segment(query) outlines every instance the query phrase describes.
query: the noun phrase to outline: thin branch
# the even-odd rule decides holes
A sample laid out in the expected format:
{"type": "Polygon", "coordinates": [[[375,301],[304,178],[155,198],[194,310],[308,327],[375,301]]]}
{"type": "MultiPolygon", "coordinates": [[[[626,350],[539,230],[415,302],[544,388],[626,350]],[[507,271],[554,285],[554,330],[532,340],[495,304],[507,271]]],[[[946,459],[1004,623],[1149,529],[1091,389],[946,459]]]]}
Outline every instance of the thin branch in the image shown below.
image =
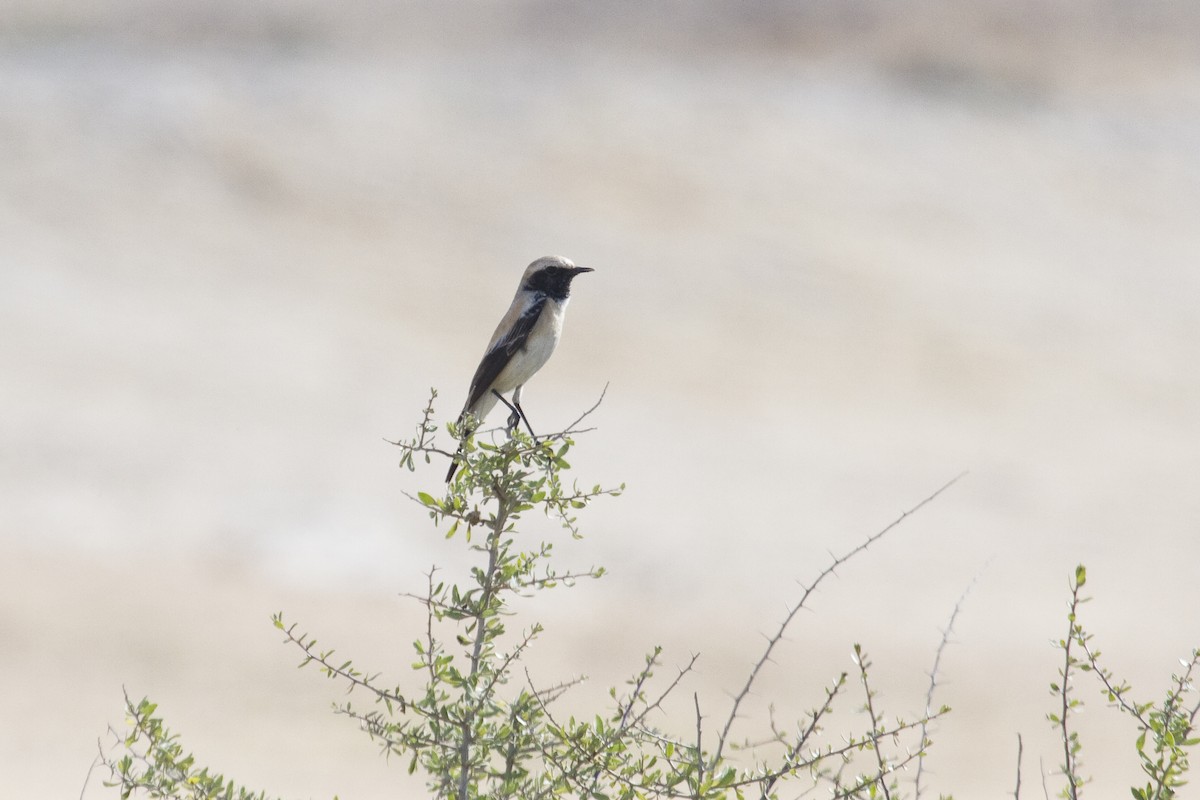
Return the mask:
{"type": "MultiPolygon", "coordinates": [[[[587,428],[577,428],[576,426],[597,410],[604,400],[610,384],[607,381],[599,397],[596,402],[576,419],[560,431],[544,434],[538,437],[541,442],[535,441],[531,447],[521,450],[524,454],[532,453],[540,449],[547,441],[557,441],[571,435],[593,432],[598,429],[593,427],[587,428]]],[[[495,428],[496,432],[507,428],[495,428]]]]}
{"type": "Polygon", "coordinates": [[[623,729],[627,727],[630,713],[632,712],[635,703],[642,697],[644,686],[651,676],[653,668],[659,663],[658,659],[662,649],[656,648],[653,654],[647,658],[646,665],[636,678],[633,688],[624,707],[618,728],[623,729]]]}
{"type": "Polygon", "coordinates": [[[607,381],[599,397],[595,403],[562,431],[551,435],[556,438],[571,434],[587,432],[595,429],[578,430],[576,426],[598,409],[605,397],[610,384],[607,381]]]}
{"type": "Polygon", "coordinates": [[[304,663],[315,662],[331,676],[335,675],[350,683],[352,688],[360,687],[372,693],[380,700],[393,702],[400,706],[402,712],[410,709],[419,714],[424,712],[411,706],[407,699],[395,691],[389,691],[377,688],[372,682],[379,674],[365,675],[350,668],[348,662],[342,665],[336,665],[328,659],[335,651],[314,652],[316,641],[311,639],[306,640],[304,635],[295,635],[294,630],[299,626],[294,622],[283,631],[288,641],[304,651],[306,658],[304,663]]]}
{"type": "Polygon", "coordinates": [[[453,458],[454,454],[436,447],[432,444],[438,428],[432,421],[434,410],[434,401],[437,396],[437,390],[431,388],[429,401],[423,411],[423,418],[417,427],[418,433],[417,437],[408,442],[398,440],[394,441],[384,438],[384,442],[402,448],[401,465],[413,466],[412,455],[419,452],[427,454],[434,453],[453,458]]]}
{"type": "MultiPolygon", "coordinates": [[[[553,702],[567,691],[574,687],[583,683],[587,679],[586,676],[580,676],[570,680],[561,682],[552,686],[541,689],[534,689],[530,682],[530,691],[536,697],[543,700],[546,704],[553,702]]],[[[527,679],[528,677],[528,671],[526,670],[527,679]]]]}
{"type": "MultiPolygon", "coordinates": [[[[979,578],[978,573],[969,583],[956,602],[935,652],[935,659],[929,675],[930,681],[926,697],[925,710],[927,716],[932,708],[942,656],[949,643],[956,619],[966,598],[979,578]]],[[[918,755],[914,791],[915,800],[919,800],[921,796],[921,782],[924,770],[926,743],[928,739],[928,727],[924,722],[921,727],[921,750],[918,755]]]]}
{"type": "Polygon", "coordinates": [[[332,713],[345,716],[357,722],[373,738],[381,740],[384,744],[384,750],[400,755],[407,750],[415,750],[419,747],[436,748],[453,753],[457,746],[452,743],[422,735],[407,728],[406,724],[396,725],[387,721],[381,711],[374,710],[361,712],[354,709],[348,703],[334,706],[332,713]],[[402,734],[402,738],[393,738],[393,731],[402,734]]]}
{"type": "MultiPolygon", "coordinates": [[[[886,782],[883,775],[879,774],[871,778],[865,778],[857,785],[838,790],[830,796],[830,800],[841,800],[845,798],[858,797],[862,791],[874,784],[880,785],[886,791],[886,782]]],[[[894,765],[893,770],[905,769],[919,754],[911,753],[894,765]]]]}
{"type": "Polygon", "coordinates": [[[1020,800],[1021,783],[1022,773],[1023,741],[1021,734],[1017,733],[1018,743],[1017,764],[1016,779],[1016,784],[1014,792],[1014,800],[1020,800]]]}
{"type": "MultiPolygon", "coordinates": [[[[851,739],[845,744],[836,748],[830,747],[780,769],[747,777],[729,784],[729,788],[735,788],[795,774],[802,770],[810,768],[831,757],[842,757],[857,752],[862,752],[869,738],[872,742],[897,737],[901,734],[919,727],[919,722],[903,722],[897,721],[892,727],[876,731],[869,737],[858,740],[851,739]]],[[[915,758],[915,753],[893,766],[893,770],[905,766],[915,758]]],[[[930,716],[934,720],[942,715],[940,711],[936,714],[930,716]]]]}
{"type": "Polygon", "coordinates": [[[1109,696],[1114,699],[1120,709],[1134,717],[1145,731],[1151,730],[1150,722],[1146,719],[1139,709],[1137,703],[1131,704],[1124,698],[1131,688],[1127,685],[1114,686],[1111,681],[1111,673],[1098,663],[1100,653],[1091,649],[1085,638],[1079,636],[1074,639],[1083,649],[1088,662],[1094,673],[1098,676],[1109,696]]]}
{"type": "Polygon", "coordinates": [[[774,635],[770,637],[762,655],[751,671],[743,687],[735,697],[727,720],[718,738],[718,743],[711,762],[715,764],[721,760],[726,742],[741,705],[750,692],[757,678],[800,609],[805,607],[806,602],[818,586],[839,567],[865,550],[927,504],[931,502],[968,473],[962,472],[910,509],[902,513],[898,518],[845,554],[834,559],[804,590],[799,601],[787,614],[774,635]]]}
{"type": "MultiPolygon", "coordinates": [[[[869,662],[866,654],[859,645],[855,645],[855,660],[859,667],[861,681],[866,699],[865,706],[871,725],[871,731],[870,735],[880,776],[880,784],[885,800],[891,800],[891,796],[886,779],[883,778],[889,771],[880,747],[878,732],[882,727],[873,705],[874,694],[869,686],[868,675],[869,662]]],[[[924,731],[928,718],[928,710],[921,722],[921,730],[924,731]]]]}
{"type": "MultiPolygon", "coordinates": [[[[1179,679],[1179,694],[1181,695],[1187,691],[1194,691],[1195,688],[1192,683],[1191,674],[1200,662],[1200,649],[1193,650],[1191,659],[1184,676],[1179,679]]],[[[1196,718],[1200,711],[1200,699],[1192,708],[1188,715],[1190,726],[1195,727],[1196,718]]]]}
{"type": "Polygon", "coordinates": [[[1068,616],[1069,626],[1067,634],[1063,641],[1064,665],[1060,672],[1061,684],[1059,691],[1061,702],[1059,722],[1064,756],[1063,770],[1068,782],[1068,797],[1072,800],[1078,800],[1078,788],[1081,782],[1077,773],[1078,764],[1076,746],[1077,738],[1071,734],[1068,722],[1069,714],[1077,703],[1070,698],[1071,672],[1077,661],[1072,654],[1072,644],[1078,639],[1082,639],[1082,633],[1077,620],[1078,607],[1081,603],[1080,592],[1082,585],[1080,579],[1082,567],[1076,569],[1072,587],[1072,594],[1068,616]]]}
{"type": "Polygon", "coordinates": [[[586,571],[559,573],[538,578],[519,584],[516,588],[522,589],[535,588],[541,588],[547,584],[576,581],[582,578],[598,578],[607,573],[602,568],[592,568],[586,571]]]}
{"type": "Polygon", "coordinates": [[[444,605],[434,599],[434,577],[438,569],[434,565],[427,574],[428,588],[428,594],[425,600],[426,610],[426,631],[425,664],[431,686],[438,681],[436,664],[437,644],[433,630],[436,607],[444,605]]]}
{"type": "MultiPolygon", "coordinates": [[[[826,689],[826,699],[821,707],[811,712],[809,725],[798,735],[795,744],[791,746],[785,756],[783,763],[787,765],[791,765],[804,748],[807,742],[817,731],[820,719],[831,711],[834,700],[846,684],[847,674],[843,671],[831,689],[826,689]]],[[[780,776],[776,776],[764,781],[761,795],[763,800],[768,800],[770,793],[780,776]]]]}
{"type": "MultiPolygon", "coordinates": [[[[842,759],[855,752],[861,752],[869,741],[865,738],[857,741],[853,740],[837,748],[829,748],[777,770],[747,775],[728,784],[726,788],[736,791],[751,784],[772,784],[782,778],[809,769],[828,759],[842,759]]],[[[693,797],[693,794],[684,794],[665,784],[633,780],[615,771],[604,763],[596,768],[618,784],[636,792],[654,797],[681,798],[693,797]]],[[[906,723],[898,721],[893,727],[877,731],[871,741],[894,738],[907,731],[915,730],[919,723],[906,723]]],[[[568,742],[584,764],[592,764],[596,754],[604,751],[589,752],[573,741],[568,742]]],[[[836,793],[834,797],[848,797],[868,786],[881,780],[881,775],[862,783],[852,791],[836,793]]],[[[916,755],[912,754],[893,765],[893,770],[904,768],[915,759],[916,755]]],[[[583,782],[566,768],[562,773],[583,787],[583,782]]],[[[551,752],[544,752],[557,767],[562,760],[551,752]]],[[[553,724],[558,725],[547,712],[553,724]]],[[[604,747],[612,743],[610,738],[604,747]]]]}
{"type": "Polygon", "coordinates": [[[533,628],[524,633],[521,640],[501,661],[499,667],[494,669],[489,680],[482,689],[477,690],[478,697],[475,705],[474,714],[482,713],[484,705],[489,700],[496,685],[507,678],[508,670],[511,666],[529,646],[532,642],[541,632],[540,625],[535,624],[533,628]]]}
{"type": "MultiPolygon", "coordinates": [[[[864,749],[867,739],[859,741],[852,740],[839,748],[829,748],[779,770],[745,776],[728,784],[725,788],[735,791],[750,785],[776,781],[782,778],[813,767],[828,759],[839,759],[864,749]]],[[[602,764],[598,768],[616,783],[638,793],[653,797],[680,798],[692,797],[692,794],[683,794],[664,784],[633,780],[602,764]]],[[[907,731],[917,729],[917,723],[898,723],[891,728],[878,731],[874,739],[894,738],[907,731]]],[[[839,791],[833,797],[848,797],[874,783],[882,781],[882,775],[862,782],[851,791],[839,791]]],[[[584,763],[589,763],[595,755],[584,750],[575,742],[568,743],[583,756],[584,763]]],[[[904,768],[915,759],[916,755],[912,754],[893,765],[894,770],[904,768]]],[[[548,754],[557,766],[558,760],[553,754],[548,754]]]]}
{"type": "Polygon", "coordinates": [[[668,695],[679,685],[685,675],[689,674],[694,668],[694,666],[699,657],[699,654],[693,654],[685,667],[679,669],[677,675],[652,704],[647,705],[645,709],[632,721],[631,725],[640,725],[645,718],[653,711],[659,708],[668,695]]]}
{"type": "Polygon", "coordinates": [[[98,752],[96,757],[91,764],[85,776],[85,779],[79,795],[80,800],[83,800],[84,794],[89,783],[93,772],[98,765],[105,763],[105,755],[101,741],[97,738],[97,744],[98,752]]]}
{"type": "MultiPolygon", "coordinates": [[[[609,750],[612,745],[633,730],[640,728],[646,716],[658,708],[665,699],[678,685],[684,676],[692,671],[699,655],[694,653],[687,665],[680,669],[676,677],[659,695],[653,703],[649,703],[641,712],[631,719],[624,713],[622,717],[622,723],[593,748],[584,748],[575,738],[567,736],[564,740],[576,754],[582,765],[592,765],[596,760],[596,756],[609,750]]],[[[585,790],[584,797],[593,788],[600,773],[634,789],[646,789],[653,788],[636,783],[614,771],[604,763],[599,763],[592,777],[592,787],[585,790]]],[[[565,728],[557,721],[541,698],[535,695],[543,712],[557,730],[565,732],[565,728]]],[[[641,686],[657,662],[657,653],[639,674],[636,686],[641,686]]],[[[571,773],[568,779],[576,781],[581,790],[585,789],[583,781],[577,774],[571,773]]],[[[559,760],[551,751],[542,750],[557,765],[559,760]]],[[[532,679],[526,669],[526,678],[532,688],[532,679]]],[[[671,797],[684,796],[670,791],[666,796],[671,797]]]]}

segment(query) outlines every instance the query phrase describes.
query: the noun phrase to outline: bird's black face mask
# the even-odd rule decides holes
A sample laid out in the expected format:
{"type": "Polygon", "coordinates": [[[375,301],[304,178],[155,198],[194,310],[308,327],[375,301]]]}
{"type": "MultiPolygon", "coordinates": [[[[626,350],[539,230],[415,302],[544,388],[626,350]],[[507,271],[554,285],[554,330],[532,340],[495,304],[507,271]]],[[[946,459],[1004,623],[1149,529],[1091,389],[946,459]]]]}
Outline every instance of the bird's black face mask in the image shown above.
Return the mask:
{"type": "Polygon", "coordinates": [[[572,280],[576,275],[592,271],[592,268],[580,267],[569,268],[565,267],[551,266],[540,270],[531,276],[525,288],[529,290],[542,293],[551,298],[559,300],[567,298],[570,292],[570,285],[572,280]]]}

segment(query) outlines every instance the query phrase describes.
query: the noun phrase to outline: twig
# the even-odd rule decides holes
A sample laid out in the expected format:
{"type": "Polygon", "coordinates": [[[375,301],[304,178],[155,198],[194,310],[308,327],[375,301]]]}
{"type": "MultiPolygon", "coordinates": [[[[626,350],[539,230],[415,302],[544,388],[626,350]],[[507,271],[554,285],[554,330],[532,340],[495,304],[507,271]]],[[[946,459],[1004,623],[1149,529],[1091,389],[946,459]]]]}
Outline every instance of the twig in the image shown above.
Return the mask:
{"type": "Polygon", "coordinates": [[[562,431],[553,435],[557,437],[571,433],[577,433],[586,431],[576,430],[576,426],[595,411],[601,404],[605,397],[610,384],[607,381],[600,396],[595,403],[562,431]]]}
{"type": "MultiPolygon", "coordinates": [[[[606,382],[600,396],[594,404],[586,410],[576,419],[560,431],[544,434],[539,437],[541,442],[535,442],[533,447],[525,452],[534,452],[547,442],[551,440],[559,440],[568,435],[586,433],[598,430],[594,428],[575,428],[578,424],[597,410],[604,400],[610,384],[606,382]]],[[[496,432],[503,428],[495,428],[496,432]]]]}
{"type": "Polygon", "coordinates": [[[1063,641],[1064,665],[1061,671],[1061,684],[1059,691],[1061,702],[1061,709],[1058,721],[1061,733],[1064,756],[1063,770],[1068,782],[1067,797],[1071,800],[1078,800],[1078,788],[1081,782],[1077,774],[1078,762],[1075,745],[1077,738],[1071,734],[1068,723],[1069,714],[1076,704],[1070,697],[1071,672],[1077,661],[1072,654],[1072,644],[1078,639],[1082,639],[1080,626],[1077,620],[1077,613],[1081,600],[1079,595],[1085,579],[1082,567],[1078,567],[1072,585],[1072,594],[1068,616],[1069,626],[1067,634],[1063,641]]]}
{"type": "Polygon", "coordinates": [[[623,708],[621,719],[618,727],[622,729],[626,727],[635,702],[642,696],[643,688],[645,683],[650,677],[652,668],[658,663],[657,660],[661,651],[656,648],[654,654],[648,658],[646,667],[639,673],[624,709],[623,708]]]}
{"type": "Polygon", "coordinates": [[[1019,732],[1017,736],[1018,740],[1017,767],[1016,776],[1016,784],[1014,794],[1014,800],[1020,800],[1022,760],[1023,754],[1023,742],[1021,734],[1019,732]]]}
{"type": "MultiPolygon", "coordinates": [[[[966,587],[956,602],[936,650],[933,666],[929,674],[930,682],[926,697],[925,710],[927,716],[932,707],[942,655],[949,643],[956,619],[966,598],[977,581],[980,574],[977,574],[966,587]]],[[[919,800],[921,793],[921,782],[924,771],[925,754],[928,729],[927,722],[923,722],[921,728],[921,749],[918,755],[914,791],[915,800],[919,800]]]]}
{"type": "Polygon", "coordinates": [[[282,631],[288,641],[301,649],[305,654],[305,662],[314,662],[324,669],[328,675],[336,675],[349,683],[352,687],[360,687],[372,693],[380,700],[397,704],[402,712],[408,710],[426,716],[432,716],[419,709],[410,705],[407,699],[395,691],[389,691],[378,688],[371,682],[380,675],[364,675],[349,667],[349,662],[339,666],[329,660],[332,650],[324,653],[314,652],[315,640],[307,639],[305,634],[296,635],[294,632],[298,625],[294,623],[282,631]]]}
{"type": "MultiPolygon", "coordinates": [[[[891,728],[879,730],[859,741],[851,740],[837,748],[830,747],[819,752],[814,752],[808,757],[776,770],[752,776],[730,783],[727,788],[734,789],[753,783],[760,783],[796,773],[801,770],[810,768],[827,759],[844,757],[856,752],[861,752],[868,738],[873,741],[895,738],[904,732],[917,729],[918,723],[897,721],[891,728]]],[[[893,765],[893,771],[906,765],[916,758],[915,752],[893,765]]],[[[941,716],[940,712],[930,718],[937,718],[941,716]]]]}
{"type": "Polygon", "coordinates": [[[684,677],[692,671],[696,662],[699,658],[699,654],[693,654],[685,667],[679,669],[676,676],[668,686],[664,689],[653,703],[647,705],[645,709],[633,719],[631,725],[640,725],[645,718],[653,711],[659,708],[661,704],[672,691],[677,687],[684,677]]]}
{"type": "Polygon", "coordinates": [[[728,736],[742,703],[749,694],[758,676],[800,609],[804,607],[808,599],[825,578],[834,573],[837,568],[869,547],[900,524],[907,518],[935,499],[968,473],[962,472],[910,509],[902,513],[898,518],[845,554],[834,559],[803,592],[799,602],[790,610],[774,635],[770,637],[762,655],[751,671],[743,687],[735,697],[727,720],[720,734],[712,762],[717,764],[721,759],[728,736]]]}
{"type": "MultiPolygon", "coordinates": [[[[867,779],[863,775],[860,783],[856,786],[853,786],[838,790],[830,796],[830,800],[842,800],[845,798],[856,798],[861,797],[860,793],[874,783],[877,783],[886,790],[886,784],[882,775],[878,777],[867,779]]],[[[912,753],[895,764],[893,770],[905,769],[911,762],[917,758],[917,753],[912,753]]]]}
{"type": "MultiPolygon", "coordinates": [[[[687,665],[679,670],[675,678],[652,703],[648,703],[642,711],[630,720],[624,712],[621,724],[606,737],[593,749],[586,749],[570,736],[565,741],[577,755],[583,764],[593,764],[598,754],[608,751],[612,744],[634,729],[640,728],[645,718],[660,706],[665,699],[678,685],[685,675],[692,671],[700,655],[694,654],[687,665]]],[[[570,776],[586,793],[593,790],[601,773],[635,790],[657,788],[634,782],[616,772],[602,762],[597,766],[592,778],[592,788],[585,787],[582,779],[576,773],[570,776]]],[[[545,702],[535,694],[542,711],[558,731],[566,730],[554,717],[545,702]]],[[[657,662],[657,652],[639,675],[636,686],[642,686],[657,662]]],[[[549,751],[543,750],[544,754],[557,764],[558,758],[549,751]]],[[[532,689],[532,679],[526,668],[526,679],[532,689]]],[[[669,792],[670,797],[679,796],[669,792]]],[[[631,697],[630,704],[636,699],[631,697]]]]}
{"type": "Polygon", "coordinates": [[[495,669],[487,683],[480,689],[475,690],[478,696],[474,711],[476,715],[482,714],[484,706],[499,682],[506,679],[509,667],[516,661],[542,631],[541,626],[536,623],[533,627],[523,634],[522,639],[501,661],[499,668],[495,669]]]}
{"type": "MultiPolygon", "coordinates": [[[[809,725],[798,735],[795,744],[789,747],[783,762],[786,765],[792,765],[809,739],[817,730],[821,718],[830,712],[835,698],[845,685],[848,675],[843,671],[831,689],[826,689],[826,699],[823,705],[811,712],[809,725]]],[[[775,784],[781,776],[777,775],[763,781],[761,794],[762,800],[768,800],[775,784]]]]}
{"type": "MultiPolygon", "coordinates": [[[[873,700],[874,694],[869,686],[868,675],[869,662],[866,654],[858,643],[854,647],[855,653],[855,660],[859,667],[861,681],[866,699],[865,706],[871,725],[870,737],[872,742],[880,777],[879,784],[883,792],[885,800],[891,800],[891,796],[887,781],[885,776],[890,772],[879,744],[879,738],[878,731],[882,728],[874,707],[873,700]]],[[[928,717],[928,710],[921,724],[921,730],[924,731],[928,717]]]]}
{"type": "Polygon", "coordinates": [[[102,742],[97,738],[97,744],[98,752],[96,757],[91,764],[85,776],[85,780],[81,789],[79,797],[83,800],[84,795],[92,774],[96,767],[105,762],[105,757],[102,742]]]}
{"type": "Polygon", "coordinates": [[[535,696],[542,699],[546,704],[553,702],[567,691],[582,683],[587,680],[586,676],[581,676],[541,689],[534,689],[530,683],[531,693],[535,696]]]}
{"type": "Polygon", "coordinates": [[[401,464],[412,466],[412,454],[419,452],[428,454],[434,453],[453,458],[454,454],[433,446],[433,440],[436,436],[437,426],[431,422],[434,411],[434,401],[438,394],[436,389],[431,388],[429,401],[423,411],[422,421],[418,425],[418,436],[409,443],[400,440],[392,441],[384,437],[384,441],[391,445],[400,447],[404,452],[401,459],[401,464]]]}
{"type": "Polygon", "coordinates": [[[345,716],[359,723],[369,736],[383,742],[383,750],[390,754],[402,755],[405,751],[414,749],[418,746],[425,748],[436,748],[446,751],[454,751],[457,747],[452,743],[416,733],[407,728],[407,723],[396,725],[387,721],[384,714],[377,710],[362,712],[353,709],[349,703],[333,706],[333,714],[345,716]],[[391,733],[393,729],[403,734],[402,738],[394,738],[391,733]]]}

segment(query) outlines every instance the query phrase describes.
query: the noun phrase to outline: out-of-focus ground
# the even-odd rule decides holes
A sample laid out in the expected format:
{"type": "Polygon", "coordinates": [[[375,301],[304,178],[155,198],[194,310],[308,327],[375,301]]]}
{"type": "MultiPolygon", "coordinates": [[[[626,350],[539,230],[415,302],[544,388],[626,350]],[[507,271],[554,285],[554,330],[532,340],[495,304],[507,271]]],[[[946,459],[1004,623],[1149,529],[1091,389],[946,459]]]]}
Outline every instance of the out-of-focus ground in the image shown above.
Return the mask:
{"type": "MultiPolygon", "coordinates": [[[[421,609],[397,594],[421,589],[427,567],[462,563],[402,492],[438,491],[444,465],[404,474],[384,439],[408,434],[433,385],[442,422],[455,414],[477,358],[528,260],[559,252],[597,270],[579,280],[560,352],[528,388],[526,410],[547,430],[568,421],[611,386],[572,462],[584,484],[628,482],[628,493],[581,516],[587,538],[558,545],[565,563],[607,565],[611,575],[524,610],[548,626],[532,668],[548,681],[587,671],[593,680],[574,702],[599,701],[661,643],[671,666],[702,654],[678,717],[690,731],[692,690],[717,720],[803,581],[964,469],[971,474],[826,584],[775,656],[744,719],[746,737],[763,733],[769,699],[791,713],[813,705],[859,641],[872,653],[882,705],[909,718],[921,710],[939,631],[968,584],[937,696],[955,711],[936,725],[925,789],[970,799],[1012,792],[1021,732],[1027,788],[1061,760],[1047,721],[1069,573],[1084,561],[1096,596],[1085,617],[1115,670],[1152,698],[1200,635],[1200,10],[1189,3],[1094,2],[526,3],[509,4],[134,2],[51,4],[0,2],[0,767],[6,797],[76,797],[105,725],[121,725],[121,690],[153,697],[190,751],[241,781],[289,797],[424,796],[418,784],[327,708],[340,687],[302,670],[268,624],[277,609],[361,664],[405,680],[421,609]]],[[[1081,733],[1092,798],[1123,798],[1137,777],[1132,727],[1083,679],[1081,733]]],[[[94,775],[84,796],[108,797],[94,775]]]]}

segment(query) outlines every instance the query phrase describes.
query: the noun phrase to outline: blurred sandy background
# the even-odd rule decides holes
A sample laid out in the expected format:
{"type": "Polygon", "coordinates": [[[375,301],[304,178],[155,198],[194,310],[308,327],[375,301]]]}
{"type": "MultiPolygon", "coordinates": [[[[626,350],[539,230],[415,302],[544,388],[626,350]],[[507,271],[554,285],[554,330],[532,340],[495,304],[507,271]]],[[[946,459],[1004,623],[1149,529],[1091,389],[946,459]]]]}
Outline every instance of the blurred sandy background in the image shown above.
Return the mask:
{"type": "MultiPolygon", "coordinates": [[[[1018,732],[1026,736],[1025,786],[1060,763],[1047,722],[1068,577],[1077,562],[1089,564],[1096,599],[1085,616],[1116,671],[1153,698],[1200,633],[1200,7],[1179,1],[700,3],[110,2],[97,4],[4,0],[0,8],[0,765],[5,797],[77,797],[105,725],[121,723],[121,690],[150,695],[201,761],[284,797],[422,797],[421,787],[329,708],[340,687],[295,667],[268,620],[279,609],[346,656],[405,681],[420,613],[397,593],[420,590],[428,565],[461,563],[402,491],[439,490],[444,465],[402,474],[385,439],[409,434],[433,385],[442,422],[456,412],[481,349],[530,259],[559,252],[597,270],[578,281],[561,350],[526,394],[534,424],[552,430],[611,389],[573,460],[581,481],[630,486],[582,517],[588,538],[559,545],[564,563],[607,565],[612,575],[523,610],[549,627],[532,665],[548,681],[587,671],[584,705],[639,666],[642,652],[661,642],[672,665],[702,653],[681,717],[689,731],[693,689],[716,720],[803,580],[964,469],[971,474],[825,587],[785,643],[744,720],[744,735],[761,733],[769,698],[792,710],[811,706],[860,640],[873,655],[882,702],[891,713],[919,714],[939,630],[971,579],[937,696],[956,711],[936,728],[926,787],[966,799],[1012,792],[1018,732]]],[[[1084,759],[1093,798],[1124,798],[1136,775],[1131,728],[1085,680],[1084,759]]],[[[94,776],[85,797],[109,797],[94,776]]]]}

